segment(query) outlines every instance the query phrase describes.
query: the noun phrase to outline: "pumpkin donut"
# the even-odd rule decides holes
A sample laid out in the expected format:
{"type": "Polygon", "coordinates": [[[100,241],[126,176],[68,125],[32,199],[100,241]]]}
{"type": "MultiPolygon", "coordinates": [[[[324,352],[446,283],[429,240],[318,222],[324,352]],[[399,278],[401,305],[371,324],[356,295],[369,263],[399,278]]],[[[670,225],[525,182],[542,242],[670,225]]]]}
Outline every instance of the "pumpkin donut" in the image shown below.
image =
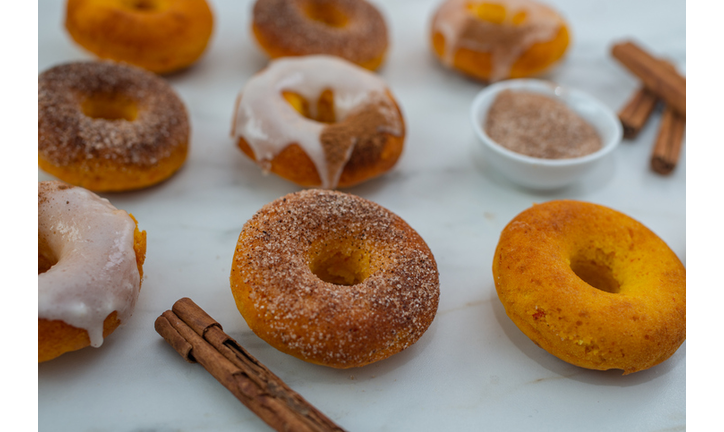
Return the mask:
{"type": "Polygon", "coordinates": [[[435,259],[423,239],[402,219],[381,206],[356,196],[335,191],[312,189],[289,194],[263,207],[243,227],[235,251],[230,279],[232,292],[239,310],[249,326],[258,336],[280,351],[312,363],[338,368],[358,367],[386,358],[405,349],[417,341],[431,324],[436,313],[439,299],[439,280],[435,259]]]}
{"type": "Polygon", "coordinates": [[[38,183],[38,362],[44,362],[65,353],[89,346],[99,347],[105,338],[121,324],[127,322],[133,311],[140,291],[146,248],[146,233],[139,231],[135,218],[124,211],[117,209],[106,200],[82,188],[68,185],[58,180],[38,183]]]}
{"type": "Polygon", "coordinates": [[[183,165],[187,157],[190,128],[185,106],[172,88],[158,76],[136,67],[104,61],[70,63],[54,67],[40,74],[38,81],[38,151],[40,168],[66,182],[95,191],[122,191],[147,187],[167,179],[183,165]]]}
{"type": "Polygon", "coordinates": [[[323,54],[338,56],[367,69],[376,70],[384,60],[388,45],[387,27],[381,14],[374,6],[364,0],[257,0],[253,9],[253,33],[261,48],[273,59],[281,57],[323,54]]]}
{"type": "Polygon", "coordinates": [[[266,172],[272,172],[303,187],[342,188],[352,186],[383,174],[393,168],[402,152],[405,135],[404,119],[394,98],[384,82],[377,75],[340,58],[326,55],[282,58],[271,62],[269,66],[249,80],[237,98],[232,129],[232,135],[240,149],[266,172]]]}
{"type": "Polygon", "coordinates": [[[574,365],[595,370],[620,369],[627,374],[655,366],[672,356],[686,338],[686,271],[680,260],[662,240],[642,224],[623,214],[603,206],[579,201],[562,200],[536,205],[515,217],[502,231],[493,262],[493,275],[498,295],[509,317],[532,341],[550,353],[574,365]]]}
{"type": "Polygon", "coordinates": [[[187,67],[197,61],[205,50],[213,30],[213,16],[206,0],[68,0],[67,4],[65,25],[68,32],[77,43],[100,58],[129,63],[159,74],[169,73],[187,67]]]}
{"type": "Polygon", "coordinates": [[[491,82],[511,78],[522,78],[537,74],[547,69],[564,55],[569,43],[569,29],[563,18],[551,8],[532,0],[500,0],[494,1],[446,0],[437,10],[432,21],[431,32],[432,48],[434,53],[444,66],[480,80],[491,82]]]}

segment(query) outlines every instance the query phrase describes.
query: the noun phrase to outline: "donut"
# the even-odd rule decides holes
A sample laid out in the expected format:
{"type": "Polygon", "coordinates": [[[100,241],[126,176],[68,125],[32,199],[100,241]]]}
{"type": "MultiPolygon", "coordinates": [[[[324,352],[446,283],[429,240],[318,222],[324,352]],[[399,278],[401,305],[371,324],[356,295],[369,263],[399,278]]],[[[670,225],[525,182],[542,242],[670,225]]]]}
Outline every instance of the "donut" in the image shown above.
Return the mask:
{"type": "Polygon", "coordinates": [[[516,216],[502,231],[493,262],[493,274],[496,290],[508,316],[533,342],[555,356],[573,365],[596,370],[621,369],[627,374],[647,369],[668,359],[686,339],[686,271],[678,257],[659,237],[639,222],[619,212],[597,204],[570,200],[561,200],[535,205],[516,216]]]}
{"type": "Polygon", "coordinates": [[[104,61],[68,63],[54,67],[40,74],[38,80],[38,147],[40,168],[63,181],[95,191],[121,191],[142,188],[158,183],[168,178],[182,166],[187,157],[190,128],[185,106],[170,86],[154,74],[135,67],[104,61]]]}
{"type": "Polygon", "coordinates": [[[47,181],[38,183],[38,363],[53,359],[65,353],[89,346],[98,347],[119,325],[128,321],[134,309],[140,289],[146,250],[146,232],[138,230],[136,219],[124,211],[117,209],[106,200],[87,190],[57,181],[47,181]]]}
{"type": "Polygon", "coordinates": [[[237,98],[231,135],[243,153],[260,165],[264,172],[271,172],[304,187],[342,188],[355,185],[385,173],[395,165],[402,152],[405,134],[405,124],[398,105],[384,82],[375,74],[337,57],[321,55],[278,59],[248,81],[237,98]]]}
{"type": "Polygon", "coordinates": [[[569,32],[567,24],[559,14],[548,6],[529,0],[499,0],[492,2],[461,0],[446,0],[435,12],[431,27],[431,37],[432,49],[436,57],[446,67],[477,79],[490,82],[511,78],[520,78],[538,74],[547,69],[563,56],[569,44],[569,32]]]}
{"type": "Polygon", "coordinates": [[[159,74],[169,73],[187,67],[196,62],[205,50],[213,30],[213,16],[206,0],[67,0],[65,27],[75,42],[100,58],[128,63],[159,74]]]}
{"type": "Polygon", "coordinates": [[[234,254],[230,279],[232,292],[240,313],[254,333],[278,350],[311,363],[337,368],[359,367],[384,359],[405,349],[417,341],[431,324],[436,313],[439,299],[439,277],[435,259],[423,239],[401,218],[377,204],[351,194],[321,189],[309,189],[289,194],[262,207],[243,227],[234,254]]]}
{"type": "Polygon", "coordinates": [[[262,50],[273,59],[281,57],[326,54],[341,57],[369,70],[375,70],[383,63],[388,45],[388,35],[384,18],[374,6],[363,0],[257,0],[253,9],[252,32],[262,50]]]}

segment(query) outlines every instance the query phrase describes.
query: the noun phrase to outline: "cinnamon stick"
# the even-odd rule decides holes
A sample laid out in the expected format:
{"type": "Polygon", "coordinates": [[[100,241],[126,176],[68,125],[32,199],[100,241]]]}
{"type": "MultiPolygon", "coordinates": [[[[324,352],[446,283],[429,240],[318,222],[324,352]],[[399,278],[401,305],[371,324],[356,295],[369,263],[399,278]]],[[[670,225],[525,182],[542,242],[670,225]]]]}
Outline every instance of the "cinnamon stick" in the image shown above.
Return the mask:
{"type": "Polygon", "coordinates": [[[680,156],[685,125],[685,117],[682,116],[672,108],[667,106],[664,111],[658,135],[653,150],[651,160],[652,169],[657,173],[665,175],[671,173],[676,166],[680,156]]]}
{"type": "Polygon", "coordinates": [[[319,431],[344,431],[342,429],[293,390],[224,332],[220,324],[207,314],[189,298],[182,298],[175,303],[172,308],[158,317],[155,323],[155,329],[183,358],[190,362],[198,362],[239,400],[275,430],[308,432],[319,431]]]}
{"type": "Polygon", "coordinates": [[[656,106],[658,101],[658,97],[644,86],[637,90],[618,114],[619,119],[623,127],[623,137],[627,139],[634,139],[645,124],[656,106]]]}
{"type": "Polygon", "coordinates": [[[638,76],[646,87],[682,116],[686,117],[686,81],[684,77],[662,64],[661,60],[654,57],[632,42],[628,41],[613,46],[611,54],[633,73],[638,76]]]}

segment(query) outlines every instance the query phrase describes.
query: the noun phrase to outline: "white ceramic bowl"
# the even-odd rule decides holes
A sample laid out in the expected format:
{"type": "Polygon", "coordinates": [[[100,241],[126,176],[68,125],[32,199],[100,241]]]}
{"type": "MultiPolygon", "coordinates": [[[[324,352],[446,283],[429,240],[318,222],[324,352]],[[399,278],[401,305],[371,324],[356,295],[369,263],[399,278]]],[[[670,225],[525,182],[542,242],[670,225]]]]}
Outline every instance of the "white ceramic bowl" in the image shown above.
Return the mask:
{"type": "Polygon", "coordinates": [[[615,113],[597,100],[583,92],[559,86],[552,82],[532,79],[517,79],[499,82],[487,87],[476,96],[471,106],[471,118],[474,131],[483,144],[484,156],[486,160],[512,182],[525,187],[542,190],[560,188],[573,183],[614,150],[622,139],[622,127],[615,113]],[[564,159],[546,159],[531,157],[508,150],[491,139],[484,130],[485,119],[489,109],[499,92],[507,89],[540,93],[559,99],[594,127],[600,136],[602,143],[601,149],[591,154],[576,158],[564,159]]]}

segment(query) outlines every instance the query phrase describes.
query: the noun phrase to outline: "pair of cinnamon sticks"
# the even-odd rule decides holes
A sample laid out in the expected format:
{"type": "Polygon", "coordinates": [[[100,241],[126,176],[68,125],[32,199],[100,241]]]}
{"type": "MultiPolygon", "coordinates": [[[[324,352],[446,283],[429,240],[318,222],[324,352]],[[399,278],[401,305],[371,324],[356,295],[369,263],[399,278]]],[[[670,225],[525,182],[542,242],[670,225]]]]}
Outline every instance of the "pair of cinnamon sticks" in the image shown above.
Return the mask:
{"type": "Polygon", "coordinates": [[[669,63],[654,57],[632,42],[623,42],[613,46],[611,54],[642,81],[642,85],[635,93],[619,113],[619,117],[624,129],[624,138],[631,139],[635,138],[650,116],[659,100],[665,103],[664,113],[652,153],[651,166],[655,172],[665,175],[671,173],[676,166],[680,156],[686,120],[686,81],[669,63]]]}
{"type": "Polygon", "coordinates": [[[302,432],[343,432],[343,430],[293,390],[224,332],[220,324],[207,314],[189,298],[182,298],[175,303],[172,308],[158,317],[155,323],[155,329],[183,358],[192,363],[198,362],[239,400],[276,431],[302,432]]]}

